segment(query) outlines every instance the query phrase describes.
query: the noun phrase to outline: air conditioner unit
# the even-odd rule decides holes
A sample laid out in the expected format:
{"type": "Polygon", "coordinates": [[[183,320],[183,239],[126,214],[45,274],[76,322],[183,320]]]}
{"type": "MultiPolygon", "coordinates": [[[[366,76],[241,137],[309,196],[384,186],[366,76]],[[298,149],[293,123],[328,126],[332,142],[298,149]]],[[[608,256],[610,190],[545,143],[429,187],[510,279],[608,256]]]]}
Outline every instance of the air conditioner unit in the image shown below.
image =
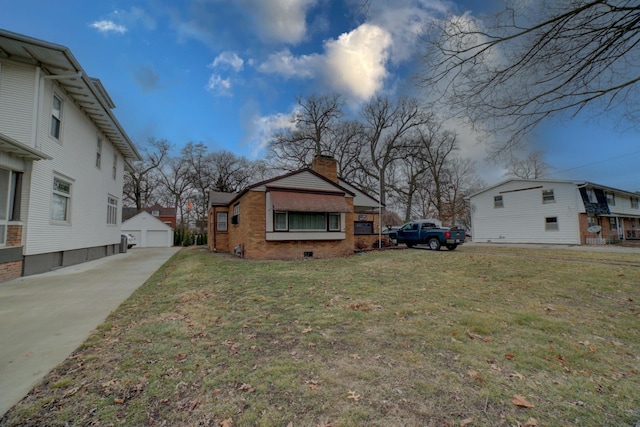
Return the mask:
{"type": "Polygon", "coordinates": [[[239,222],[239,215],[233,215],[231,218],[231,224],[238,224],[239,222]]]}

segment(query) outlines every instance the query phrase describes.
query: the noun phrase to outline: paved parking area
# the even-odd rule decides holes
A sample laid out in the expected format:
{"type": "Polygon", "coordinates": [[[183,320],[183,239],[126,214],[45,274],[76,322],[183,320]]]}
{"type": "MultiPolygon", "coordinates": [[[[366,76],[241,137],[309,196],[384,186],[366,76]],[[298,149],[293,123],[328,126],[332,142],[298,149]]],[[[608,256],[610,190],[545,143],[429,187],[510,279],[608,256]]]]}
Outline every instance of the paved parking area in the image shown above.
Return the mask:
{"type": "Polygon", "coordinates": [[[24,277],[0,283],[0,416],[20,400],[51,370],[60,363],[80,345],[99,324],[170,258],[182,248],[133,248],[127,252],[37,275],[24,277]]]}

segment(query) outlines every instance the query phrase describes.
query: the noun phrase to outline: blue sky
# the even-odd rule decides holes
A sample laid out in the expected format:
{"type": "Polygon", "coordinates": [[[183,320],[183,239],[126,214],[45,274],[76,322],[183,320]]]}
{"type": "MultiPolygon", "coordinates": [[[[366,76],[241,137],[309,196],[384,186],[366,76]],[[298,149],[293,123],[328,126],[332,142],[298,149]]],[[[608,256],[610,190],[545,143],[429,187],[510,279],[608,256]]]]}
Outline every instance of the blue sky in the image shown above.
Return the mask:
{"type": "MultiPolygon", "coordinates": [[[[360,11],[364,0],[226,0],[60,1],[1,0],[0,28],[67,46],[90,76],[100,78],[116,105],[115,114],[136,145],[142,146],[148,138],[166,139],[178,148],[189,142],[204,142],[212,152],[224,149],[251,159],[261,158],[271,130],[284,122],[295,106],[297,96],[335,92],[343,93],[353,111],[374,94],[416,95],[410,77],[420,66],[421,32],[430,19],[442,17],[448,13],[484,13],[487,7],[496,7],[497,1],[371,0],[365,17],[360,11]]],[[[638,130],[610,116],[595,117],[586,115],[547,122],[529,139],[532,148],[543,151],[554,178],[584,180],[632,191],[640,191],[640,138],[638,130]]],[[[484,161],[484,151],[467,129],[456,127],[462,145],[461,156],[476,159],[479,173],[489,185],[504,179],[503,170],[484,161]]]]}

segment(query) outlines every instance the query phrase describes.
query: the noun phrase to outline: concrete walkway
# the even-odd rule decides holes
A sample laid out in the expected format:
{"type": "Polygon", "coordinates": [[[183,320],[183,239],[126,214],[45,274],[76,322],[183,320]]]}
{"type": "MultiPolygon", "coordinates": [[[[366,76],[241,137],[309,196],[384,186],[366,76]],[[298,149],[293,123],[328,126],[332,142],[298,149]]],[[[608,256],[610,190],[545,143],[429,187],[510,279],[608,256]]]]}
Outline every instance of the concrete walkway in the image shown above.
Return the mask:
{"type": "Polygon", "coordinates": [[[60,363],[80,345],[99,324],[171,257],[179,251],[180,247],[168,248],[134,248],[123,254],[119,254],[41,274],[16,279],[0,283],[0,417],[25,396],[46,374],[60,363]]]}

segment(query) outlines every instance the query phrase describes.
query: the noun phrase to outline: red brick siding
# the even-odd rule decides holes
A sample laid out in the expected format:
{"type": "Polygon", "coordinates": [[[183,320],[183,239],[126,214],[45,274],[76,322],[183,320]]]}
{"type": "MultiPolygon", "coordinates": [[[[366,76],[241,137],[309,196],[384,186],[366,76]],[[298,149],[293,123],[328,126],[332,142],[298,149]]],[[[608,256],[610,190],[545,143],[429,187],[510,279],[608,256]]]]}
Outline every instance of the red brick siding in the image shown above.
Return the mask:
{"type": "Polygon", "coordinates": [[[6,246],[22,246],[22,225],[9,224],[7,230],[7,239],[6,246]]]}
{"type": "Polygon", "coordinates": [[[21,277],[22,273],[22,261],[14,261],[12,262],[0,264],[0,281],[4,281],[21,277]]]}

